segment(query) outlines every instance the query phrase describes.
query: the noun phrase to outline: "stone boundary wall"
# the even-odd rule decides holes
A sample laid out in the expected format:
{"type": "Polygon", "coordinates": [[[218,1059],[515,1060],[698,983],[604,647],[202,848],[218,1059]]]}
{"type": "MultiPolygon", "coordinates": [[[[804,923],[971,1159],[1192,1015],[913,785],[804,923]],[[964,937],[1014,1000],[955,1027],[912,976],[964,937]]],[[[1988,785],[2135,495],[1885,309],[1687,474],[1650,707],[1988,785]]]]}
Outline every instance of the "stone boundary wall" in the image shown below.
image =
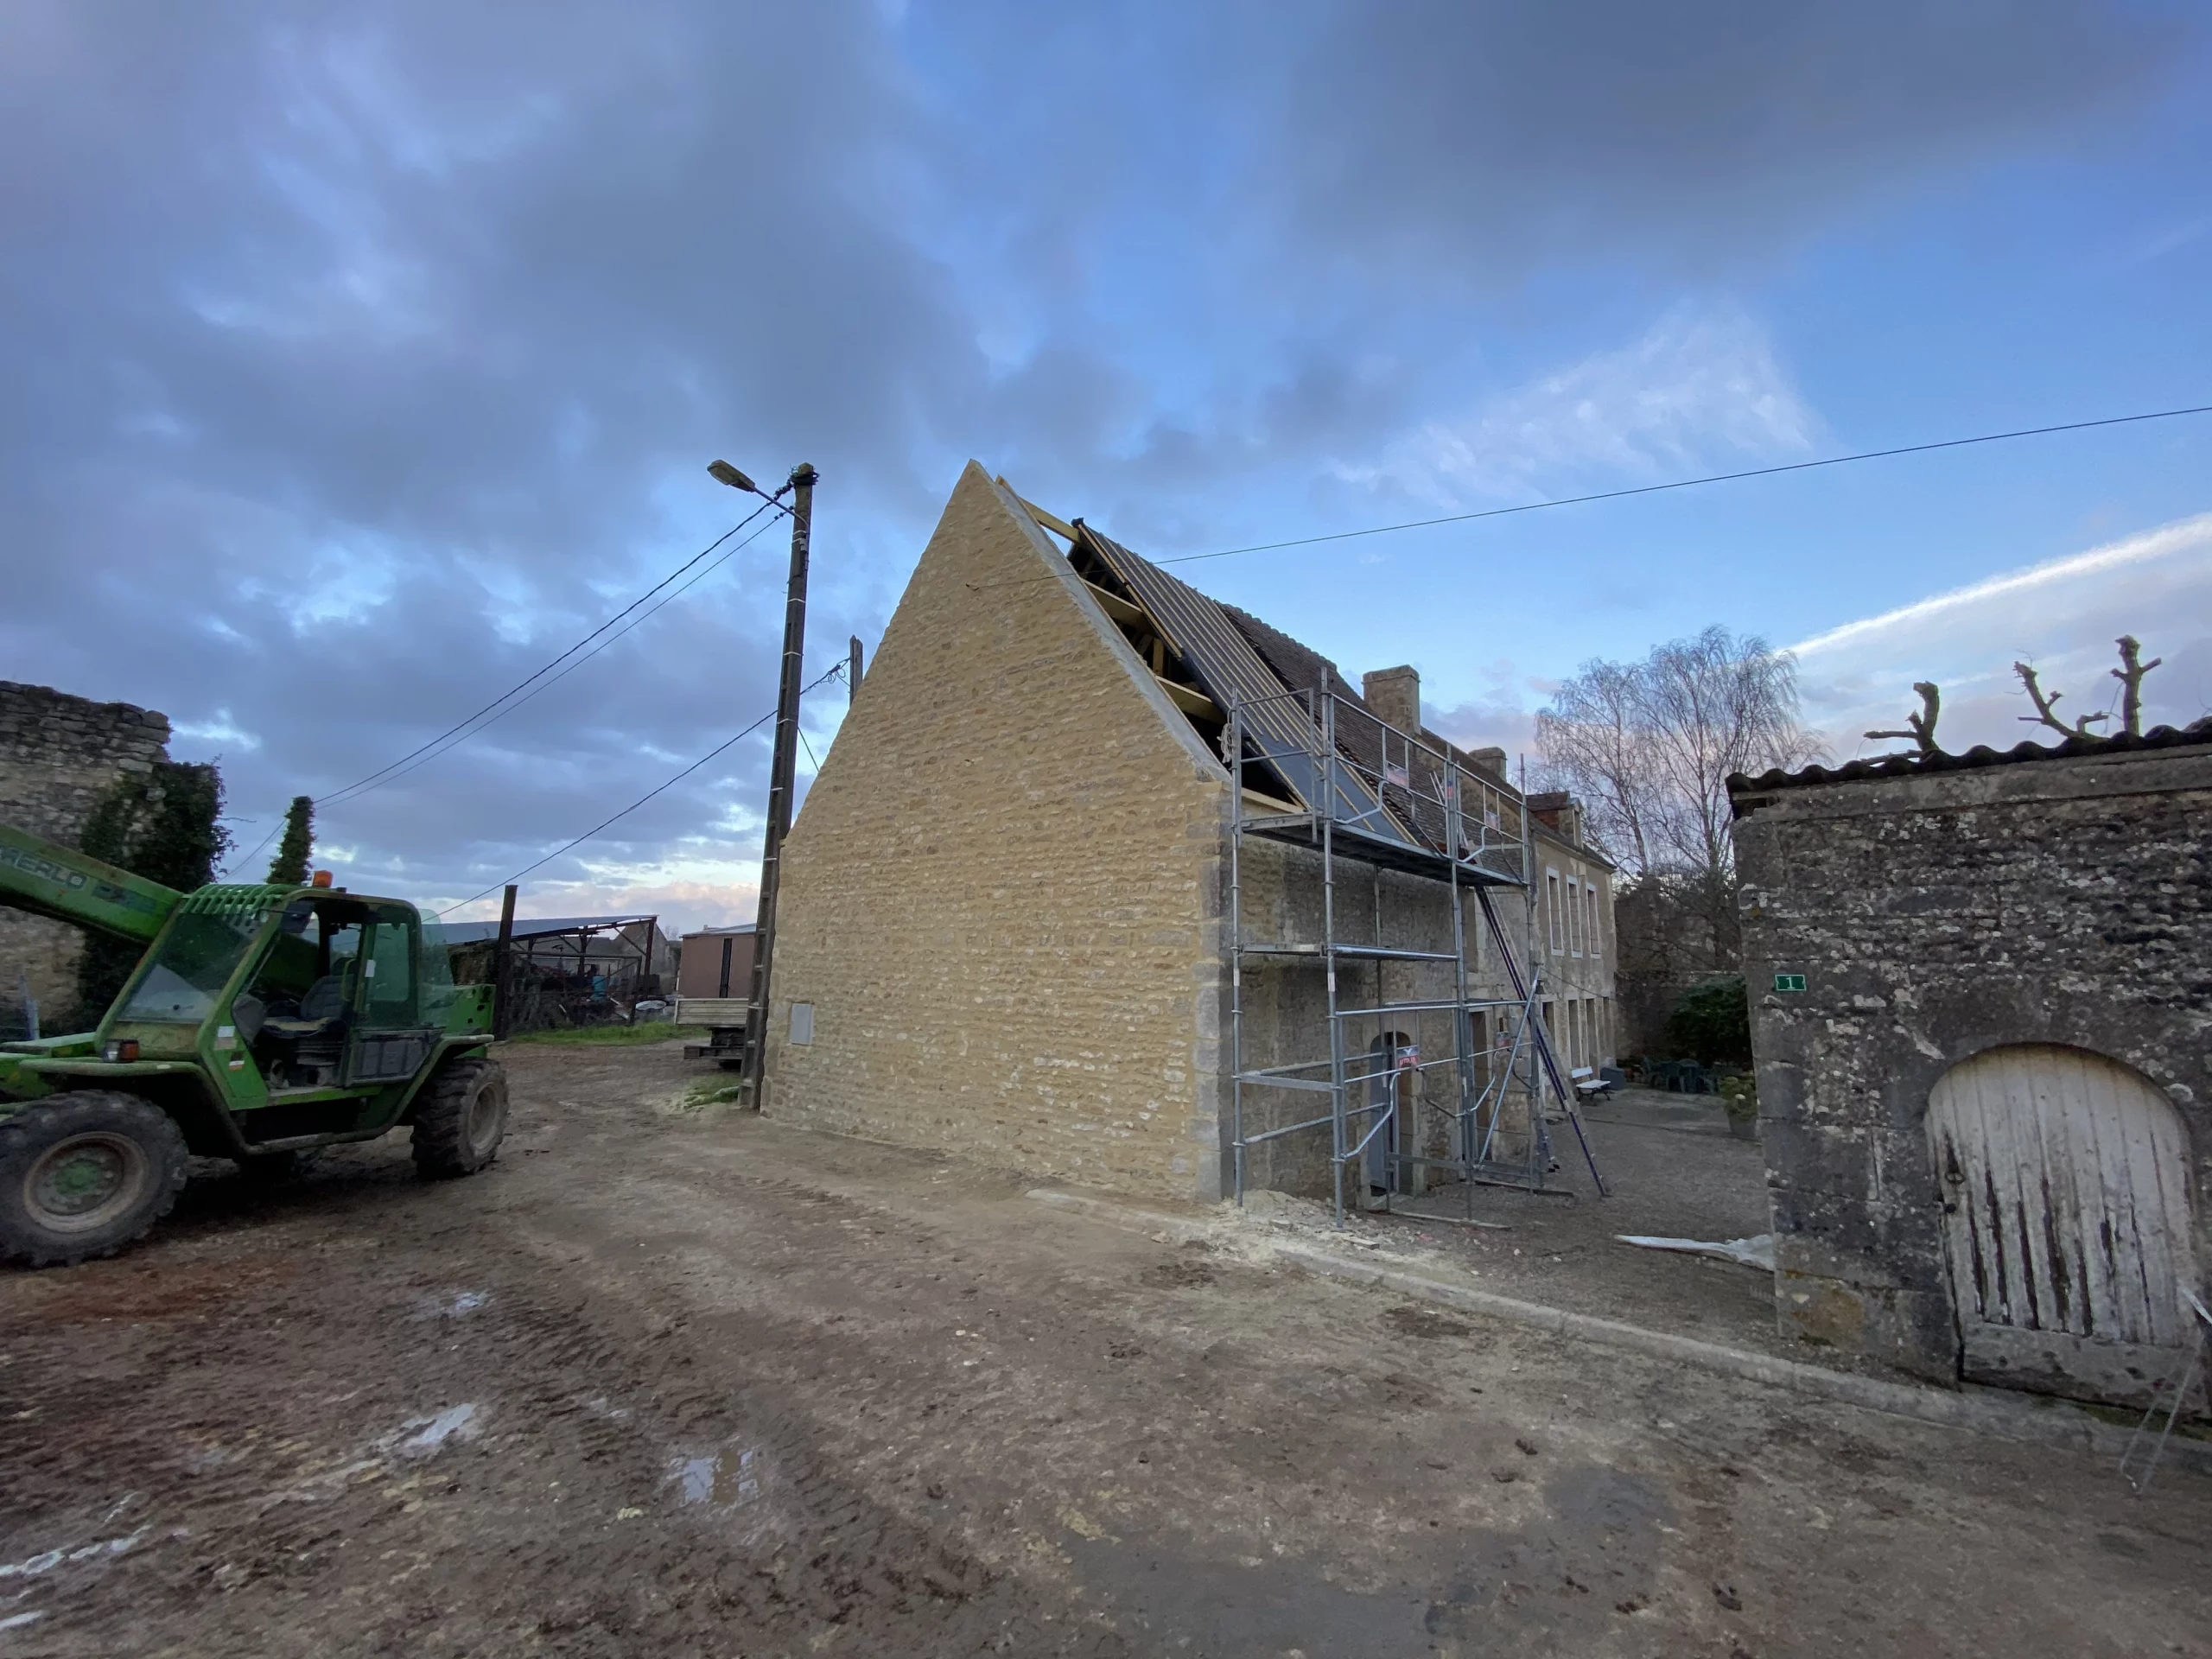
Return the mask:
{"type": "MultiPolygon", "coordinates": [[[[164,715],[125,703],[95,702],[43,687],[0,681],[0,817],[16,828],[73,846],[93,808],[119,779],[130,772],[146,772],[166,756],[171,724],[164,715]]],[[[22,992],[26,981],[48,1035],[74,1006],[76,970],[84,936],[71,925],[0,907],[0,1038],[22,1034],[22,992]]]]}

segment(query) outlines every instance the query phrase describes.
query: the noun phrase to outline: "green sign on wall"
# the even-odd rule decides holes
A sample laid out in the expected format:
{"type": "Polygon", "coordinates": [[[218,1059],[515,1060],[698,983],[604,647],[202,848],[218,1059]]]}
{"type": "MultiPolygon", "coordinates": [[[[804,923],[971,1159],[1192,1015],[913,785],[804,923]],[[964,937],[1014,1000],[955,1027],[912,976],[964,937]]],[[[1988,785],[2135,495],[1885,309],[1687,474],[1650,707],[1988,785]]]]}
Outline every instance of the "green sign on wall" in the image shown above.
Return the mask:
{"type": "Polygon", "coordinates": [[[1789,994],[1803,994],[1807,989],[1807,978],[1803,974],[1777,973],[1774,976],[1773,985],[1775,992],[1789,994]]]}

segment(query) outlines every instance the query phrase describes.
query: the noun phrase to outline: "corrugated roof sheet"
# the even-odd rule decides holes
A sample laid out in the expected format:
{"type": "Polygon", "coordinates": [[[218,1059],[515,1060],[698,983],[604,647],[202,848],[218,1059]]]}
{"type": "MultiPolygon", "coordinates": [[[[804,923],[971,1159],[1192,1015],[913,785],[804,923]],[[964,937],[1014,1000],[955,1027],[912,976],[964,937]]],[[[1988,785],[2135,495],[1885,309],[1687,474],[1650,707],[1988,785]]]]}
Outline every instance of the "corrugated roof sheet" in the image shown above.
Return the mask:
{"type": "Polygon", "coordinates": [[[1727,779],[1732,803],[1738,817],[1764,803],[1759,798],[1783,791],[1871,779],[1903,777],[2055,760],[2212,744],[2212,715],[2180,728],[2163,725],[2140,735],[2117,734],[2108,737],[2070,738],[2050,747],[2025,741],[2005,751],[1979,745],[1962,753],[1899,754],[1853,760],[1834,769],[1815,765],[1789,773],[1777,768],[1755,778],[1738,773],[1727,779]]]}
{"type": "MultiPolygon", "coordinates": [[[[1229,609],[1077,520],[1083,543],[1134,593],[1215,702],[1224,709],[1239,703],[1249,740],[1311,806],[1325,791],[1334,798],[1327,810],[1331,817],[1380,839],[1416,848],[1424,845],[1384,801],[1380,789],[1344,766],[1322,768],[1314,763],[1318,735],[1306,702],[1285,694],[1306,688],[1292,685],[1265,659],[1229,609]]],[[[1347,731],[1339,734],[1339,748],[1379,785],[1383,772],[1344,743],[1347,731]]],[[[1437,837],[1427,851],[1442,847],[1440,823],[1437,837]]],[[[1339,679],[1332,689],[1348,696],[1339,679]]]]}

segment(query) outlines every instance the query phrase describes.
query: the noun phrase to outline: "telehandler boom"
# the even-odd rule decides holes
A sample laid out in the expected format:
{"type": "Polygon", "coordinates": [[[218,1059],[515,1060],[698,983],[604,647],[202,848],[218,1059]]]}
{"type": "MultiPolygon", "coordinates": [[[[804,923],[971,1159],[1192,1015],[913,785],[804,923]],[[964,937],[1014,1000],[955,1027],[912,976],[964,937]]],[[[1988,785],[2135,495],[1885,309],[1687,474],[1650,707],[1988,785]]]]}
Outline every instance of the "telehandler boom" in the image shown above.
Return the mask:
{"type": "Polygon", "coordinates": [[[454,987],[439,927],[410,903],[334,888],[326,872],[304,887],[213,884],[185,894],[0,823],[0,905],[79,925],[140,946],[143,954],[113,1004],[90,1033],[0,1045],[0,1259],[60,1265],[110,1253],[139,1238],[173,1205],[192,1154],[232,1158],[251,1170],[281,1166],[313,1147],[372,1138],[407,1123],[418,1168],[431,1176],[470,1174],[493,1161],[506,1124],[505,1071],[490,1058],[490,987],[454,987]]]}

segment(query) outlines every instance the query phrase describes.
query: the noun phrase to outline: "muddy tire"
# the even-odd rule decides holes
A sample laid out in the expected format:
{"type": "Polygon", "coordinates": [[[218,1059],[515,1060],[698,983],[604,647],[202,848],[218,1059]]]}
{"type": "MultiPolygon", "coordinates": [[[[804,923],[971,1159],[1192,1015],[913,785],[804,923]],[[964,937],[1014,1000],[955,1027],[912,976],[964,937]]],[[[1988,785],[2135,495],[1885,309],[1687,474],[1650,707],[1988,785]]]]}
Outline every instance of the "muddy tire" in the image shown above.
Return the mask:
{"type": "Polygon", "coordinates": [[[424,1085],[417,1101],[412,1137],[413,1157],[421,1173],[435,1179],[474,1174],[494,1160],[508,1121],[508,1092],[504,1068],[493,1060],[471,1058],[449,1061],[424,1085]]]}
{"type": "Polygon", "coordinates": [[[143,1236],[173,1205],[187,1179],[187,1147],[181,1131],[167,1115],[136,1096],[120,1092],[87,1090],[57,1095],[0,1121],[0,1259],[41,1266],[67,1265],[113,1253],[143,1236]]]}

